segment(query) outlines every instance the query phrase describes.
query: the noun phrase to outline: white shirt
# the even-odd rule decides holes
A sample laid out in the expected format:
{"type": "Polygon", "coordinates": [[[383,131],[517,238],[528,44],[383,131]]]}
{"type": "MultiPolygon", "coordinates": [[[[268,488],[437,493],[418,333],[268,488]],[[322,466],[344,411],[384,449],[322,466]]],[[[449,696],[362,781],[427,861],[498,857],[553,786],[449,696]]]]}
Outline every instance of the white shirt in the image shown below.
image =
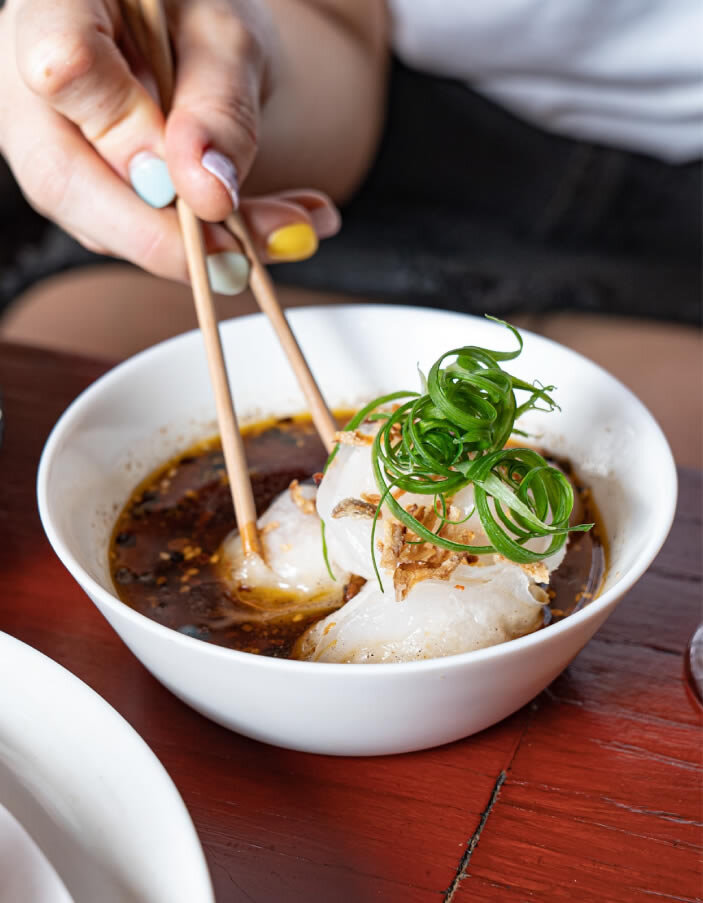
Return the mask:
{"type": "Polygon", "coordinates": [[[472,88],[525,119],[556,133],[654,155],[670,162],[682,162],[703,156],[703,0],[389,0],[393,23],[393,45],[398,56],[410,66],[425,71],[466,81],[472,88]]]}

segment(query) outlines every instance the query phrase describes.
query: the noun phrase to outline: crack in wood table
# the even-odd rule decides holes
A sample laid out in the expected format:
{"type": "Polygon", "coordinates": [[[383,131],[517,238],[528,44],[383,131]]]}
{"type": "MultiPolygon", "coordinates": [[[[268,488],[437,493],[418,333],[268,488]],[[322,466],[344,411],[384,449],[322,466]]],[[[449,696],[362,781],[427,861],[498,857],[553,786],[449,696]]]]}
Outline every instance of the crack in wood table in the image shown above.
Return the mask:
{"type": "Polygon", "coordinates": [[[567,670],[532,703],[495,727],[449,746],[401,756],[359,759],[314,756],[262,745],[228,731],[198,715],[160,686],[130,653],[52,553],[38,519],[34,489],[39,454],[50,429],[69,402],[105,369],[104,363],[11,344],[0,344],[0,381],[6,420],[0,459],[0,628],[44,652],[90,685],[135,727],[166,767],[188,806],[206,853],[219,903],[311,903],[531,901],[698,901],[702,897],[701,710],[684,680],[683,652],[701,617],[701,472],[680,470],[680,502],[671,536],[651,568],[567,670]]]}

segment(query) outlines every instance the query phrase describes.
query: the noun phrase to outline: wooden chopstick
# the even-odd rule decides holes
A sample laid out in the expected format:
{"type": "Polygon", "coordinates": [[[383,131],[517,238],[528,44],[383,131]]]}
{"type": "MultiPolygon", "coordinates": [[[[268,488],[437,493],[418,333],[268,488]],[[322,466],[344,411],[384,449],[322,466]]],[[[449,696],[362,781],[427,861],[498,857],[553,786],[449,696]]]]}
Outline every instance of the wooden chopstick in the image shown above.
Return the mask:
{"type": "Polygon", "coordinates": [[[241,244],[250,262],[250,288],[260,308],[268,318],[275,332],[309,406],[313,422],[328,453],[332,451],[336,444],[334,437],[337,426],[290,326],[278,300],[273,283],[266,268],[260,260],[255,246],[239,212],[234,212],[226,219],[226,225],[241,244]]]}
{"type": "MultiPolygon", "coordinates": [[[[255,246],[240,213],[234,212],[226,221],[227,226],[241,244],[250,262],[250,287],[260,308],[268,318],[291,367],[310,409],[313,422],[328,453],[332,451],[336,444],[334,438],[337,426],[279,303],[272,280],[260,260],[255,246]]],[[[173,86],[173,67],[167,28],[162,2],[158,0],[126,0],[127,5],[140,5],[149,59],[153,63],[163,109],[168,110],[171,102],[173,86]]],[[[189,213],[180,199],[177,204],[182,223],[189,213]]]]}
{"type": "MultiPolygon", "coordinates": [[[[231,393],[206,265],[206,256],[201,224],[185,202],[178,198],[177,206],[197,316],[204,341],[210,377],[213,388],[224,457],[243,549],[244,555],[261,554],[261,547],[256,524],[256,509],[248,471],[245,452],[231,393]]],[[[138,32],[132,36],[140,43],[140,49],[153,69],[164,111],[169,110],[173,89],[173,69],[170,44],[165,18],[160,0],[126,0],[127,22],[138,32]],[[140,14],[141,24],[132,26],[132,20],[136,18],[136,6],[140,14]]]]}
{"type": "Polygon", "coordinates": [[[256,508],[250,480],[244,447],[231,394],[205,261],[205,251],[201,225],[187,205],[179,198],[177,202],[177,209],[184,241],[197,317],[204,341],[209,372],[215,398],[216,409],[226,467],[231,489],[234,507],[245,557],[254,554],[262,555],[256,524],[256,508]]]}
{"type": "Polygon", "coordinates": [[[140,10],[145,42],[146,61],[152,66],[154,75],[156,79],[162,109],[166,113],[170,110],[173,97],[174,73],[170,41],[164,9],[161,0],[128,0],[132,3],[136,2],[140,10]]]}
{"type": "Polygon", "coordinates": [[[148,40],[139,0],[120,0],[120,7],[128,27],[129,33],[137,47],[143,54],[147,54],[148,40]]]}

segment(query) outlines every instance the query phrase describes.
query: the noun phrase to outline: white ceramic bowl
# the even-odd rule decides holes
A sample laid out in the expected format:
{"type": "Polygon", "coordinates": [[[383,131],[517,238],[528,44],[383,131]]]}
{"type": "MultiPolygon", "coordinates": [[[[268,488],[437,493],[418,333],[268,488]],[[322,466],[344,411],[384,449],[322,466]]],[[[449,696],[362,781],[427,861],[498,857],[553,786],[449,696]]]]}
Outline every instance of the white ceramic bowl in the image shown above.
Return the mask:
{"type": "Polygon", "coordinates": [[[0,631],[0,686],[3,690],[0,724],[0,903],[199,903],[215,903],[203,850],[185,805],[170,777],[146,743],[110,705],[78,678],[36,650],[0,631]],[[16,821],[12,833],[11,815],[16,821]]]}
{"type": "MultiPolygon", "coordinates": [[[[604,519],[610,547],[610,560],[602,594],[581,611],[544,630],[498,646],[446,658],[401,664],[351,665],[287,661],[228,650],[179,634],[130,609],[116,598],[108,571],[107,546],[114,518],[137,482],[163,461],[197,439],[215,433],[213,406],[201,336],[195,331],[156,346],[115,368],[81,395],[60,418],[45,447],[37,481],[43,527],[59,557],[129,647],[162,684],[201,713],[238,732],[269,743],[317,753],[363,755],[394,753],[435,746],[475,733],[514,712],[548,685],[581,649],[651,562],[669,532],[676,502],[676,473],[669,446],[652,416],[626,388],[592,362],[549,340],[524,332],[524,354],[506,367],[517,376],[559,386],[555,396],[563,410],[548,415],[531,411],[523,423],[549,451],[569,457],[592,490],[604,519]]],[[[506,329],[488,321],[459,314],[396,306],[354,305],[291,311],[290,321],[330,404],[347,407],[393,389],[417,387],[417,364],[426,369],[442,351],[467,343],[502,349],[514,347],[506,329]]],[[[224,323],[221,330],[238,410],[242,419],[304,411],[304,401],[266,320],[257,315],[224,323]]]]}

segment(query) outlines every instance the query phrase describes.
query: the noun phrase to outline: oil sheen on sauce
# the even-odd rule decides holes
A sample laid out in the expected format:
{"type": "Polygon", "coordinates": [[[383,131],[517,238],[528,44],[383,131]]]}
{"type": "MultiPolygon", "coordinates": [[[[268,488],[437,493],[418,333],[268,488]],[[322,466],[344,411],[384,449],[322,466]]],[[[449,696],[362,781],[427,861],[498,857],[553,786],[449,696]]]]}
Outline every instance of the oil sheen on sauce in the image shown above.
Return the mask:
{"type": "MultiPolygon", "coordinates": [[[[138,486],[116,521],[109,550],[111,575],[119,597],[126,604],[155,621],[180,632],[211,643],[252,653],[287,658],[300,634],[329,612],[258,624],[245,621],[232,626],[228,617],[233,606],[242,608],[217,574],[219,546],[236,525],[220,442],[217,438],[198,444],[166,463],[138,486]]],[[[308,416],[262,422],[243,431],[258,514],[262,513],[295,478],[302,481],[321,470],[327,457],[308,416]]],[[[605,571],[606,555],[604,536],[590,491],[575,480],[567,461],[557,461],[573,482],[576,498],[574,522],[593,522],[597,525],[587,533],[572,533],[564,560],[552,577],[548,592],[551,600],[544,622],[559,620],[580,608],[597,594],[605,571]]]]}

